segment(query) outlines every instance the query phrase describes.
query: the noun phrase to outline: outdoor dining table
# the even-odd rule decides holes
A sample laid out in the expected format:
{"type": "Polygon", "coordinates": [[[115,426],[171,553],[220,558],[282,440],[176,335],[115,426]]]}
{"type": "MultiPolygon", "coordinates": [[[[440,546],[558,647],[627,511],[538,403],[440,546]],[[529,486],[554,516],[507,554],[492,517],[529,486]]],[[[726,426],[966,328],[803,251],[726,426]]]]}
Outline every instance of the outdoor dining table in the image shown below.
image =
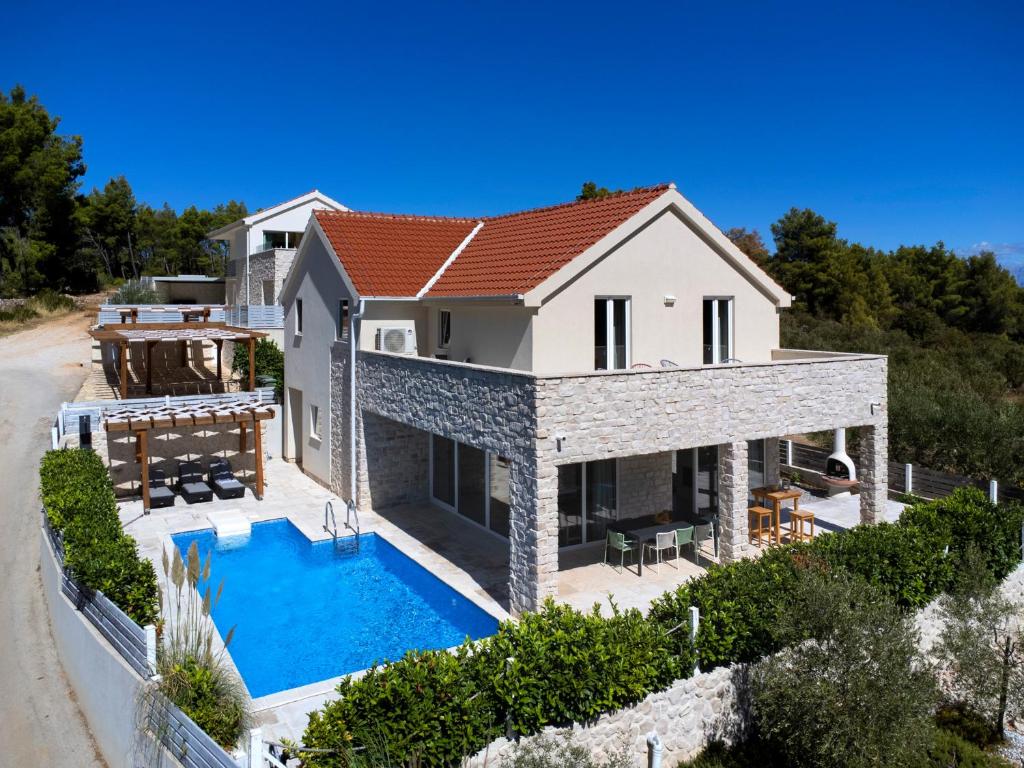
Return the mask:
{"type": "Polygon", "coordinates": [[[792,500],[794,511],[799,509],[798,505],[802,492],[798,489],[775,489],[768,487],[759,487],[751,490],[751,494],[762,503],[766,501],[771,501],[774,521],[775,543],[781,544],[781,506],[784,501],[792,500]]]}
{"type": "Polygon", "coordinates": [[[682,522],[673,522],[658,524],[641,528],[631,529],[621,523],[611,522],[607,527],[611,530],[626,535],[627,539],[632,539],[634,543],[639,549],[639,556],[637,561],[637,575],[642,577],[644,544],[649,543],[653,544],[656,540],[657,533],[672,532],[678,529],[689,527],[693,524],[682,522]]]}

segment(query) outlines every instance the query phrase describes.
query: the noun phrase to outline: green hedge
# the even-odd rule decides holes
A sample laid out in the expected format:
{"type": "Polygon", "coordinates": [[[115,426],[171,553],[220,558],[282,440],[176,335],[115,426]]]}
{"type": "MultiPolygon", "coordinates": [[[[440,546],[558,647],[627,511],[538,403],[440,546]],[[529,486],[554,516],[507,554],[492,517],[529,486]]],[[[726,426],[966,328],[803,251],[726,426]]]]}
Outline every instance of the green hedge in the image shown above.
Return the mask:
{"type": "Polygon", "coordinates": [[[304,763],[312,768],[345,765],[343,756],[353,745],[384,752],[395,765],[417,760],[424,766],[449,765],[508,732],[533,734],[548,725],[561,726],[592,720],[602,714],[635,703],[692,672],[696,653],[701,669],[755,660],[781,649],[777,620],[803,567],[843,570],[866,580],[907,610],[923,606],[951,584],[962,557],[971,544],[983,552],[994,575],[1002,578],[1019,563],[1024,506],[994,506],[976,489],[960,489],[944,500],[918,504],[905,512],[899,523],[857,527],[849,531],[823,535],[810,543],[771,548],[757,558],[717,567],[655,600],[646,618],[638,611],[615,612],[608,618],[548,602],[540,612],[524,614],[518,622],[502,622],[496,635],[450,654],[443,651],[412,653],[392,664],[375,668],[358,680],[347,678],[337,687],[340,697],[312,715],[303,740],[308,747],[335,750],[334,754],[310,753],[304,763]],[[701,619],[695,646],[689,638],[689,607],[698,606],[701,619]]]}
{"type": "Polygon", "coordinates": [[[79,585],[90,590],[100,590],[140,625],[155,623],[158,616],[158,590],[155,570],[151,562],[139,557],[134,539],[123,532],[118,518],[116,502],[111,482],[102,460],[92,450],[51,450],[44,455],[40,469],[40,489],[43,506],[51,527],[63,537],[66,567],[79,585]]]}

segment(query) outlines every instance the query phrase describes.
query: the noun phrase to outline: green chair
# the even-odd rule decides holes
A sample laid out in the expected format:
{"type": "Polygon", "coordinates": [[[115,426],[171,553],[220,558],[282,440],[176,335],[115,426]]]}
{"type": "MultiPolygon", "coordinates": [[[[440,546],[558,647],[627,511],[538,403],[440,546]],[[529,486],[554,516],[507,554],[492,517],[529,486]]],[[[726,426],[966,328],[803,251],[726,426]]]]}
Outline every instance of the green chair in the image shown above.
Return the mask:
{"type": "Polygon", "coordinates": [[[676,529],[675,534],[676,558],[680,559],[680,552],[683,547],[688,545],[692,547],[693,555],[693,562],[698,563],[697,545],[695,539],[695,527],[692,525],[684,528],[676,529]]]}
{"type": "Polygon", "coordinates": [[[609,530],[607,533],[603,564],[614,565],[608,563],[608,554],[610,549],[619,551],[620,555],[620,561],[619,574],[624,570],[624,557],[628,551],[633,558],[633,547],[635,542],[627,540],[624,533],[609,530]]]}

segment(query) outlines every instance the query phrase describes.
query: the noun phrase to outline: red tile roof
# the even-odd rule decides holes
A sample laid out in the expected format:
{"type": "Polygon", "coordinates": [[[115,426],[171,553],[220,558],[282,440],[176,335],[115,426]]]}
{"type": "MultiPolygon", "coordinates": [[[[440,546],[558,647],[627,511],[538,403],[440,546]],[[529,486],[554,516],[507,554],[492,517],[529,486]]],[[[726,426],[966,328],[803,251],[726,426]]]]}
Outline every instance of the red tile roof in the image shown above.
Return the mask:
{"type": "Polygon", "coordinates": [[[329,211],[315,211],[316,217],[359,293],[366,296],[415,296],[429,282],[480,221],[483,225],[466,247],[451,263],[425,295],[433,297],[525,294],[669,189],[668,184],[643,188],[599,198],[480,219],[461,219],[329,211]]]}
{"type": "Polygon", "coordinates": [[[317,210],[314,214],[359,294],[366,296],[415,296],[437,272],[447,259],[478,223],[474,220],[317,210]]]}
{"type": "Polygon", "coordinates": [[[474,296],[522,294],[532,289],[665,192],[670,187],[666,184],[598,198],[531,210],[485,219],[483,227],[428,292],[428,296],[474,296]]]}

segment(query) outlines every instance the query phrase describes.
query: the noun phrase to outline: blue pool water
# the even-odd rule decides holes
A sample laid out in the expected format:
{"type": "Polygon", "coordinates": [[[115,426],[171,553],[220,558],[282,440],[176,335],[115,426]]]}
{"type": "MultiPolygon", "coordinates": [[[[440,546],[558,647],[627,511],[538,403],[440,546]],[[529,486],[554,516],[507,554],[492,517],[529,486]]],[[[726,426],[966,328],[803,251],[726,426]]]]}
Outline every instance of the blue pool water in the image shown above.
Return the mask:
{"type": "Polygon", "coordinates": [[[359,550],[330,541],[311,543],[288,519],[253,524],[251,538],[219,540],[211,529],[174,535],[173,540],[184,556],[194,540],[203,559],[212,550],[210,582],[214,590],[223,579],[223,595],[212,616],[222,638],[233,625],[237,625],[229,651],[252,697],[259,697],[364,669],[379,661],[399,658],[409,649],[441,649],[459,644],[468,636],[475,640],[495,633],[498,621],[375,534],[361,535],[359,550]]]}

